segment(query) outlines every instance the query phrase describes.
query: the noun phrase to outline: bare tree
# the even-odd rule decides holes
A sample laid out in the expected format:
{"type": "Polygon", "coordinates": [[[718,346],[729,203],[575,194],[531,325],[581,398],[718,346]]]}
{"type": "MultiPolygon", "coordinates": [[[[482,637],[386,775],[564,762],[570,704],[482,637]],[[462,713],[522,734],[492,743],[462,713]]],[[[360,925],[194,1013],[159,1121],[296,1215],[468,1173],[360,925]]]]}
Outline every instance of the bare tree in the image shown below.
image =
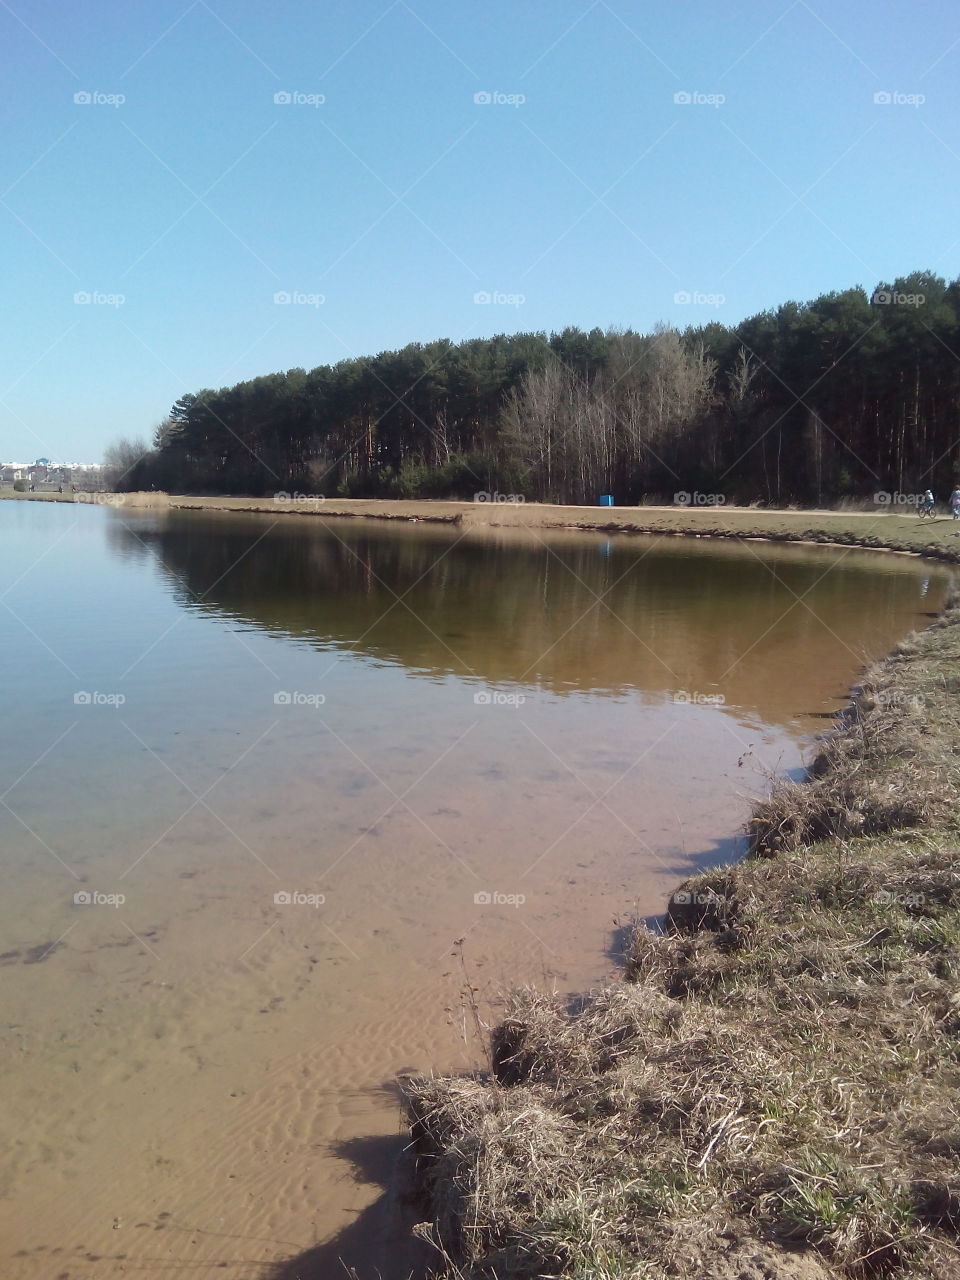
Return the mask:
{"type": "Polygon", "coordinates": [[[103,478],[105,486],[112,491],[129,490],[135,487],[137,473],[152,451],[144,438],[129,439],[121,437],[106,447],[104,454],[104,465],[103,478]]]}
{"type": "Polygon", "coordinates": [[[614,334],[607,366],[589,382],[568,366],[556,362],[527,373],[508,401],[502,424],[515,460],[537,479],[537,495],[565,502],[593,502],[620,478],[624,487],[634,488],[633,476],[645,466],[648,473],[665,468],[672,471],[663,456],[677,456],[685,434],[694,427],[713,403],[714,366],[701,348],[687,349],[676,330],[661,328],[649,339],[633,334],[614,334]]]}

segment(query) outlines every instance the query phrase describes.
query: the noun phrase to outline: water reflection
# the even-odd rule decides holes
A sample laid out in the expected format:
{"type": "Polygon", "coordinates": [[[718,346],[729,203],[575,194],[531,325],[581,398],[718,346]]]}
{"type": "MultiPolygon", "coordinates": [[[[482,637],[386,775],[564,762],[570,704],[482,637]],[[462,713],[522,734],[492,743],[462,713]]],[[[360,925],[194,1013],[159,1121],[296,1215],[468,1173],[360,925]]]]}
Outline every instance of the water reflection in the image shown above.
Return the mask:
{"type": "Polygon", "coordinates": [[[659,700],[683,692],[700,701],[717,700],[774,724],[824,707],[824,698],[840,698],[856,670],[939,605],[949,574],[902,558],[845,550],[669,538],[647,539],[506,530],[462,534],[445,527],[380,526],[306,518],[171,513],[121,515],[107,522],[108,545],[122,556],[155,554],[179,603],[283,636],[393,664],[439,680],[451,675],[501,686],[538,686],[559,695],[575,691],[612,696],[639,693],[659,700]]]}

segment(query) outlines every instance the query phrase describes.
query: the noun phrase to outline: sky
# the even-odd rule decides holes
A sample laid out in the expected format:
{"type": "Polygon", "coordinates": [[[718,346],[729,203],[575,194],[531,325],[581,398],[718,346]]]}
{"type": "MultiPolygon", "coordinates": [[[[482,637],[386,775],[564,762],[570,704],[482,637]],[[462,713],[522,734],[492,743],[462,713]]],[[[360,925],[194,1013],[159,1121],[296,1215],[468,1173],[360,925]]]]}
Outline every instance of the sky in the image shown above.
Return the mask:
{"type": "Polygon", "coordinates": [[[729,322],[786,302],[929,268],[951,279],[960,274],[960,13],[954,4],[876,0],[687,0],[452,3],[448,0],[353,0],[349,5],[292,0],[97,0],[0,0],[0,290],[0,460],[97,461],[116,437],[148,437],[182,394],[293,367],[312,367],[415,342],[529,330],[729,322]]]}

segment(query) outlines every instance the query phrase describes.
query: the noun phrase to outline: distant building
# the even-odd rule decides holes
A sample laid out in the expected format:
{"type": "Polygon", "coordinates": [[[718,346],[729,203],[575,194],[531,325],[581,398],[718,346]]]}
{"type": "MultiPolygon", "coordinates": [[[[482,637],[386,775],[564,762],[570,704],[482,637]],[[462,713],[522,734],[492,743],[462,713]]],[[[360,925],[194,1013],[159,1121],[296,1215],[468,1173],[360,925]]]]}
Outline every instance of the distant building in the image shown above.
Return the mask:
{"type": "Polygon", "coordinates": [[[16,481],[23,481],[41,488],[51,489],[63,485],[75,484],[81,489],[100,489],[103,483],[103,465],[96,463],[56,463],[41,457],[33,463],[17,462],[0,462],[0,485],[12,486],[16,481]]]}

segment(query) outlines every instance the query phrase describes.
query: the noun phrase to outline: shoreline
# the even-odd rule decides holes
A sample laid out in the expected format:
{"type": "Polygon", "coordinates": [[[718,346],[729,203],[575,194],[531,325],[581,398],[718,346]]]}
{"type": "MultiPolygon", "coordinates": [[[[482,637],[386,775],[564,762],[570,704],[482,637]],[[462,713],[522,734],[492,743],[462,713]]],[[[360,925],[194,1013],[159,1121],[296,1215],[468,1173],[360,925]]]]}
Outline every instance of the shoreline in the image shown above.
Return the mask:
{"type": "MultiPolygon", "coordinates": [[[[817,1094],[814,1076],[792,1090],[796,1045],[780,1024],[788,1016],[818,1024],[833,1003],[857,1002],[872,977],[851,966],[890,925],[890,913],[916,917],[916,894],[942,894],[950,863],[898,864],[889,888],[873,840],[888,840],[895,860],[902,840],[942,840],[948,819],[929,805],[931,786],[903,787],[896,776],[908,770],[929,711],[934,719],[960,683],[952,674],[960,657],[960,612],[946,614],[863,676],[851,695],[854,715],[842,722],[804,783],[781,786],[753,811],[754,850],[737,864],[687,878],[674,890],[664,938],[637,931],[628,957],[629,979],[588,997],[577,1012],[531,990],[514,997],[492,1039],[489,1077],[436,1078],[408,1086],[409,1113],[435,1236],[458,1262],[457,1280],[491,1273],[513,1280],[556,1265],[567,1255],[529,1214],[533,1203],[583,1221],[582,1240],[569,1226],[563,1247],[580,1270],[549,1272],[615,1280],[639,1265],[653,1278],[691,1274],[710,1280],[762,1275],[768,1280],[818,1280],[868,1277],[859,1259],[870,1251],[892,1265],[889,1276],[952,1276],[947,1253],[924,1254],[917,1271],[892,1263],[906,1233],[931,1235],[934,1252],[949,1234],[960,1195],[935,1155],[912,1159],[894,1198],[859,1178],[860,1165],[835,1158],[828,1171],[814,1161],[773,1186],[795,1151],[785,1144],[783,1161],[740,1168],[732,1138],[775,1123],[736,1061],[742,1059],[785,1113],[803,1108],[805,1089],[828,1118],[832,1097],[817,1094]],[[656,1182],[643,1163],[621,1170],[631,1195],[618,1201],[621,1151],[602,1146],[596,1115],[648,1153],[656,1182]],[[576,1250],[596,1244],[586,1226],[595,1216],[621,1234],[646,1212],[656,1213],[623,1259],[613,1262],[620,1235],[581,1255],[576,1250]],[[863,904],[843,896],[844,919],[831,919],[831,933],[806,919],[811,904],[833,906],[851,872],[855,890],[904,900],[863,904]],[[648,1077],[638,1082],[641,1065],[682,1120],[681,1129],[650,1130],[648,1077]],[[743,1217],[710,1217],[720,1182],[747,1202],[756,1190],[751,1179],[761,1179],[763,1191],[743,1217]],[[470,1182],[478,1170],[461,1164],[463,1151],[481,1152],[488,1169],[516,1177],[517,1199],[503,1187],[470,1182]],[[524,1126],[530,1116],[583,1170],[558,1169],[524,1126]],[[919,694],[902,680],[910,661],[926,660],[936,676],[919,694]],[[748,1097],[738,1112],[714,1112],[714,1097],[698,1087],[701,1073],[721,1095],[748,1097]],[[849,1200],[863,1219],[853,1247],[835,1224],[849,1200]],[[803,984],[826,949],[831,959],[815,973],[821,984],[838,970],[848,986],[803,984]],[[553,1203],[540,1161],[575,1205],[553,1203]],[[779,994],[788,1012],[760,1008],[762,985],[779,994]],[[463,1254],[462,1220],[473,1224],[477,1254],[463,1254]],[[808,1201],[827,1184],[835,1203],[811,1210],[808,1201]],[[593,1148],[601,1150],[605,1184],[598,1187],[593,1148]],[[672,1201],[664,1188],[680,1177],[685,1190],[672,1201]],[[953,639],[950,654],[935,650],[944,633],[953,639]],[[485,1213],[484,1197],[497,1200],[497,1214],[485,1213]],[[702,1198],[695,1221],[685,1203],[702,1198]],[[521,1145],[501,1145],[514,1128],[521,1145]],[[520,1266],[500,1262],[506,1249],[520,1266]],[[798,982],[803,1005],[791,995],[798,982]]],[[[148,494],[123,496],[132,510],[194,509],[447,524],[471,532],[507,528],[786,542],[960,561],[953,546],[896,544],[918,526],[918,539],[939,530],[912,518],[863,513],[633,508],[654,526],[608,522],[608,509],[523,506],[523,516],[491,504],[337,502],[304,509],[252,499],[193,499],[148,494]]],[[[816,1051],[859,1097],[856,1064],[828,1039],[816,1051]]],[[[808,1129],[791,1131],[792,1143],[831,1149],[812,1115],[808,1129]]],[[[875,1027],[861,1026],[856,1050],[868,1055],[879,1045],[875,1027]]],[[[895,1179],[903,1153],[887,1149],[876,1166],[895,1179]]],[[[945,904],[957,912],[955,944],[960,976],[960,891],[945,904]]],[[[72,501],[70,494],[16,494],[25,500],[72,501]]],[[[929,1030],[896,1026],[908,1047],[929,1030]]],[[[917,979],[918,1002],[927,997],[930,974],[917,979]]],[[[877,1024],[889,1037],[891,1013],[883,1007],[877,1024]]],[[[888,975],[892,967],[883,938],[880,971],[888,975]]],[[[939,537],[952,536],[951,520],[940,518],[939,537]]],[[[883,1072],[869,1087],[883,1093],[883,1072]]],[[[899,1063],[898,1087],[911,1067],[899,1063]]]]}
{"type": "Polygon", "coordinates": [[[337,499],[295,494],[283,499],[143,493],[83,495],[1,492],[0,500],[72,502],[78,505],[108,505],[117,510],[186,510],[310,517],[323,520],[355,519],[451,526],[465,532],[498,529],[558,530],[621,535],[703,538],[783,542],[838,548],[855,547],[920,556],[949,563],[960,563],[960,523],[943,514],[932,521],[920,521],[914,512],[768,509],[748,507],[649,506],[613,508],[567,506],[558,504],[377,499],[337,499]]]}
{"type": "Polygon", "coordinates": [[[955,766],[960,719],[953,695],[960,686],[960,610],[954,597],[935,621],[864,672],[847,710],[802,782],[777,782],[748,822],[752,850],[739,862],[684,878],[671,897],[662,935],[636,925],[621,980],[572,1004],[527,988],[510,996],[504,1020],[491,1031],[488,1072],[407,1082],[405,1099],[431,1237],[444,1253],[443,1278],[473,1280],[504,1263],[500,1276],[697,1276],[704,1280],[762,1276],[769,1280],[960,1277],[960,1196],[955,1173],[960,1085],[954,1069],[960,948],[960,875],[955,847],[960,826],[960,789],[955,766]]]}

